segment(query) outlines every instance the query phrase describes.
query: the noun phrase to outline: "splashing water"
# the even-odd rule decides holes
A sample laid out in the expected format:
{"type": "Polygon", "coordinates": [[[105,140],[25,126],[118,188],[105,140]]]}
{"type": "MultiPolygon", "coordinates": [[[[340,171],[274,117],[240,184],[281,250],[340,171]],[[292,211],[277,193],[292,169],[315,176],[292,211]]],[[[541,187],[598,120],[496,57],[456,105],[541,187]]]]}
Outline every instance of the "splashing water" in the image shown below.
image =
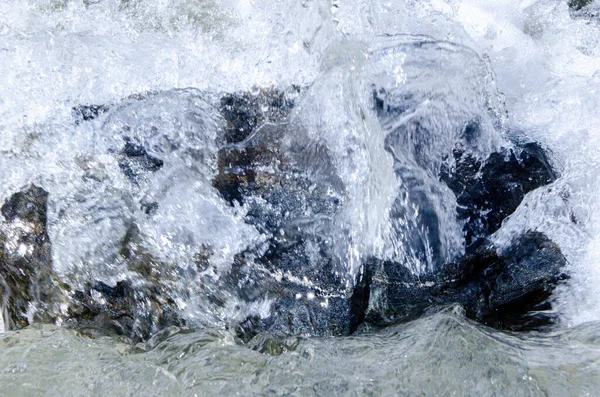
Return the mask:
{"type": "MultiPolygon", "coordinates": [[[[87,353],[109,372],[122,366],[133,373],[148,364],[138,378],[142,389],[154,381],[173,394],[199,392],[198,385],[216,384],[226,394],[248,387],[258,395],[274,382],[284,382],[274,393],[352,394],[392,394],[405,386],[408,394],[434,391],[386,371],[354,382],[350,365],[344,365],[339,384],[314,372],[317,367],[335,368],[338,348],[344,360],[366,349],[359,364],[371,372],[382,350],[401,344],[404,353],[387,359],[386,365],[413,372],[417,380],[435,376],[435,385],[471,395],[505,393],[518,378],[517,394],[594,392],[598,355],[596,325],[600,318],[600,117],[600,2],[593,1],[577,10],[561,0],[480,0],[370,1],[178,0],[170,2],[128,0],[7,0],[0,6],[0,203],[32,182],[49,192],[48,221],[54,271],[76,288],[93,279],[111,285],[123,280],[139,281],[123,250],[131,250],[154,265],[184,316],[208,328],[219,328],[250,315],[269,317],[272,302],[269,295],[245,304],[218,283],[245,253],[248,263],[267,250],[269,240],[301,232],[323,238],[304,244],[305,268],[287,273],[256,263],[252,264],[270,278],[286,278],[315,292],[321,288],[324,250],[332,259],[325,271],[334,273],[341,293],[351,287],[365,257],[374,256],[403,263],[416,275],[431,271],[459,257],[465,250],[454,194],[437,177],[457,141],[479,160],[511,142],[538,142],[551,153],[550,159],[561,178],[530,193],[492,238],[501,247],[526,230],[541,230],[559,245],[568,260],[571,279],[553,294],[561,326],[575,328],[552,335],[509,336],[472,324],[456,314],[439,314],[385,333],[340,340],[305,340],[276,359],[238,348],[227,332],[178,334],[152,351],[129,354],[116,340],[100,339],[87,353]],[[311,183],[310,195],[303,193],[302,216],[275,231],[249,221],[257,202],[227,203],[212,183],[220,171],[219,152],[234,147],[271,147],[276,141],[286,153],[259,171],[268,184],[276,166],[309,170],[289,176],[311,183]],[[292,108],[279,120],[263,124],[241,143],[222,142],[221,135],[227,123],[220,110],[223,93],[246,92],[257,97],[270,86],[283,91],[298,87],[292,108]],[[473,387],[466,388],[442,373],[453,363],[414,356],[417,349],[427,350],[429,340],[433,358],[450,349],[463,363],[495,359],[499,366],[483,366],[473,387]],[[310,374],[311,381],[294,390],[281,378],[294,371],[310,374]],[[584,344],[581,361],[568,361],[569,344],[584,344]],[[171,352],[190,348],[200,354],[182,361],[171,352]],[[465,126],[477,122],[477,138],[464,137],[465,126]],[[199,363],[216,371],[204,377],[191,367],[199,363]],[[241,374],[236,384],[218,380],[220,368],[232,379],[241,374]],[[323,203],[333,203],[317,218],[312,210],[323,203]],[[491,348],[490,357],[465,354],[491,348]],[[573,380],[582,382],[579,390],[568,385],[573,380]],[[222,364],[213,358],[226,351],[222,364]],[[430,228],[432,215],[440,229],[430,228]],[[385,111],[376,107],[385,98],[385,111]],[[544,364],[550,356],[556,366],[544,364]]],[[[44,352],[52,342],[59,345],[70,373],[82,370],[73,355],[83,354],[81,338],[63,330],[31,331],[3,336],[5,345],[27,341],[44,352]]],[[[43,380],[45,361],[35,351],[20,361],[18,347],[3,348],[1,358],[8,371],[0,382],[15,393],[28,367],[43,380]]],[[[100,370],[86,374],[105,385],[109,376],[100,370]]],[[[104,386],[81,385],[81,390],[104,390],[104,386]]],[[[30,390],[39,392],[42,382],[33,383],[30,390]]],[[[272,202],[258,203],[272,211],[272,202]]],[[[123,394],[128,386],[114,385],[123,394]]]]}

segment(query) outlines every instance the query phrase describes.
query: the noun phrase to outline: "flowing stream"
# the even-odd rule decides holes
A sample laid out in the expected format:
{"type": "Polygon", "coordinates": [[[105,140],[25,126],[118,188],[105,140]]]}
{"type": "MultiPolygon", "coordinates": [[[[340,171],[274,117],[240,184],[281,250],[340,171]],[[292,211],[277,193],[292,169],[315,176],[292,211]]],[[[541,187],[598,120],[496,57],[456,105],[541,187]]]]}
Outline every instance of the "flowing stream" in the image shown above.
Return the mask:
{"type": "MultiPolygon", "coordinates": [[[[600,1],[530,0],[4,0],[0,2],[0,203],[32,183],[48,192],[48,225],[53,269],[61,280],[78,289],[91,280],[109,285],[138,278],[123,256],[123,241],[135,237],[136,247],[161,266],[162,283],[190,327],[165,329],[144,343],[108,336],[93,338],[63,327],[36,324],[25,329],[0,333],[0,393],[4,396],[39,395],[287,395],[594,396],[600,389],[600,102],[600,1]],[[346,337],[291,337],[273,340],[266,334],[258,345],[246,346],[227,326],[248,316],[269,318],[275,297],[268,294],[247,302],[219,284],[243,252],[264,253],[267,240],[302,232],[321,238],[305,244],[303,267],[281,270],[254,263],[261,277],[288,281],[305,288],[295,299],[315,300],[324,307],[344,292],[361,271],[361,259],[373,256],[402,263],[414,274],[425,274],[465,253],[454,194],[437,178],[461,128],[477,119],[478,135],[468,150],[482,160],[503,146],[534,141],[545,147],[559,179],[530,193],[491,239],[500,247],[508,246],[513,237],[531,229],[541,231],[557,244],[567,260],[570,279],[560,284],[551,297],[558,322],[549,332],[508,333],[467,320],[455,306],[408,323],[346,337]],[[238,146],[285,147],[284,167],[303,166],[308,172],[288,177],[312,183],[298,205],[289,211],[293,220],[274,231],[247,220],[256,214],[251,202],[229,204],[215,188],[220,151],[238,146]],[[242,91],[257,98],[268,89],[283,91],[295,102],[278,121],[263,124],[242,142],[221,142],[218,133],[224,117],[216,110],[224,94],[242,91]],[[426,230],[412,194],[415,190],[438,218],[440,230],[426,230]],[[393,117],[379,116],[371,104],[377,95],[385,95],[393,117]],[[143,145],[145,160],[127,162],[120,151],[125,143],[134,157],[143,145]],[[80,106],[96,105],[97,116],[88,118],[80,106]],[[326,271],[336,282],[322,281],[326,271]],[[197,269],[200,254],[205,267],[197,269]]],[[[272,171],[268,163],[257,174],[269,183],[272,171]]],[[[26,253],[28,246],[7,246],[7,250],[26,253]]]]}

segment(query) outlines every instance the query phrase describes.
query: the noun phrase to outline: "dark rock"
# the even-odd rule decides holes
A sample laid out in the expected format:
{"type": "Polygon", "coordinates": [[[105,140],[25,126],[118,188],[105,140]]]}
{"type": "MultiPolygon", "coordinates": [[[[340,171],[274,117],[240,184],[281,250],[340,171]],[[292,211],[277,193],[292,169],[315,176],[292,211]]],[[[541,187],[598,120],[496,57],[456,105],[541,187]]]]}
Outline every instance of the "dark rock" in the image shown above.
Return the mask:
{"type": "Polygon", "coordinates": [[[6,310],[4,317],[5,326],[11,329],[17,329],[28,325],[32,322],[54,322],[58,316],[60,305],[65,299],[60,293],[60,283],[53,274],[50,249],[50,242],[46,229],[46,213],[48,193],[42,189],[32,185],[26,190],[13,194],[0,209],[5,221],[0,232],[0,290],[3,306],[6,310]]]}
{"type": "MultiPolygon", "coordinates": [[[[347,238],[335,223],[346,194],[327,146],[297,132],[288,119],[299,90],[295,88],[288,91],[260,90],[256,94],[232,93],[224,95],[219,102],[221,114],[226,123],[218,140],[217,174],[211,183],[229,205],[244,204],[247,211],[245,220],[264,236],[264,242],[237,255],[226,274],[199,276],[210,272],[211,247],[202,247],[189,270],[163,264],[144,251],[136,225],[132,224],[122,243],[121,258],[133,276],[112,286],[92,279],[79,290],[59,282],[53,274],[46,225],[46,192],[35,187],[12,196],[0,210],[6,220],[0,237],[6,249],[0,249],[0,275],[11,328],[23,327],[31,321],[58,321],[92,335],[115,334],[143,341],[162,329],[185,325],[173,297],[185,297],[188,292],[176,289],[181,278],[207,281],[193,292],[202,296],[212,313],[234,301],[250,305],[272,300],[271,315],[265,318],[253,314],[232,326],[240,338],[262,352],[278,354],[288,349],[280,343],[288,335],[349,335],[365,324],[380,326],[416,318],[434,307],[459,303],[468,317],[492,326],[509,329],[538,328],[553,321],[551,315],[542,313],[555,286],[564,278],[563,270],[566,262],[558,247],[539,232],[528,232],[514,241],[509,248],[499,254],[488,238],[519,205],[526,193],[557,179],[541,146],[531,143],[491,154],[487,159],[477,159],[470,150],[483,137],[477,120],[467,123],[452,154],[453,162],[441,168],[440,179],[456,194],[459,218],[463,220],[467,251],[460,260],[447,264],[438,200],[432,199],[431,180],[448,192],[428,165],[435,136],[418,120],[392,130],[386,140],[386,148],[394,158],[394,171],[403,184],[390,215],[397,223],[403,244],[422,262],[431,255],[435,260],[423,275],[415,275],[402,264],[369,257],[358,280],[348,280],[342,258],[336,255],[334,242],[347,238]],[[416,216],[408,213],[407,202],[417,207],[416,216]],[[411,145],[406,153],[396,156],[405,145],[411,145]],[[275,337],[265,339],[264,331],[275,337]]],[[[121,170],[135,184],[147,174],[159,171],[165,164],[140,143],[127,139],[117,154],[121,170]]],[[[399,105],[390,106],[384,91],[374,91],[374,107],[386,129],[407,110],[412,97],[395,98],[399,105]]],[[[77,120],[86,121],[100,116],[109,109],[103,106],[83,106],[73,110],[77,120]]],[[[141,200],[140,207],[149,217],[157,210],[157,202],[141,200]]]]}
{"type": "MultiPolygon", "coordinates": [[[[295,269],[306,271],[309,263],[304,254],[305,246],[309,241],[326,250],[324,239],[314,233],[315,228],[324,227],[333,217],[339,206],[340,197],[335,186],[331,188],[332,183],[317,170],[315,164],[303,164],[302,156],[310,152],[312,159],[318,158],[327,163],[329,153],[322,147],[306,147],[286,145],[282,141],[296,133],[287,127],[285,120],[286,112],[293,108],[293,100],[276,91],[268,91],[254,98],[242,93],[239,97],[229,94],[221,102],[226,104],[224,117],[235,120],[225,132],[226,142],[237,141],[242,138],[238,133],[243,130],[246,135],[260,128],[260,133],[246,141],[223,145],[218,154],[218,173],[212,184],[229,203],[247,203],[249,207],[246,222],[256,227],[260,232],[270,236],[269,246],[260,262],[271,269],[274,263],[298,263],[295,269]],[[239,122],[245,114],[253,115],[252,121],[245,123],[239,122]],[[269,112],[269,107],[261,108],[263,102],[277,105],[269,112]],[[306,214],[319,214],[319,219],[311,218],[306,214]]],[[[292,269],[291,265],[284,268],[292,269]]]]}
{"type": "Polygon", "coordinates": [[[552,323],[555,319],[551,313],[536,312],[550,306],[548,300],[557,284],[566,277],[564,270],[566,260],[557,245],[551,242],[544,234],[537,232],[528,232],[513,241],[509,248],[498,255],[494,246],[489,241],[479,240],[471,246],[460,262],[447,266],[439,272],[416,276],[400,264],[388,261],[372,260],[366,264],[366,271],[372,273],[372,280],[369,287],[371,299],[366,314],[366,321],[379,326],[413,319],[421,315],[431,306],[441,306],[458,303],[464,307],[466,315],[475,320],[494,327],[515,330],[539,328],[552,323]]]}
{"type": "Polygon", "coordinates": [[[155,214],[158,209],[159,206],[157,202],[148,202],[142,201],[140,204],[141,209],[145,212],[144,213],[151,216],[151,215],[155,214]]]}
{"type": "MultiPolygon", "coordinates": [[[[236,262],[225,285],[236,285],[238,295],[243,301],[254,302],[266,294],[274,299],[273,314],[267,319],[252,317],[239,324],[238,333],[245,341],[266,330],[280,334],[342,335],[354,332],[364,321],[378,326],[416,318],[431,308],[459,302],[469,317],[496,327],[518,329],[542,325],[552,320],[548,315],[533,316],[529,313],[544,304],[561,276],[565,260],[560,251],[542,234],[530,232],[516,240],[508,251],[499,256],[495,248],[486,238],[501,227],[502,221],[516,209],[527,193],[557,179],[543,149],[534,142],[492,154],[484,162],[470,154],[462,145],[473,145],[482,137],[478,121],[467,122],[454,152],[454,167],[443,166],[440,178],[456,194],[459,216],[465,223],[466,255],[455,263],[448,264],[441,261],[443,248],[439,216],[420,173],[415,171],[415,164],[395,157],[394,169],[403,186],[390,215],[392,219],[401,219],[400,226],[416,232],[402,232],[407,248],[423,261],[428,254],[436,260],[424,275],[416,276],[401,264],[372,258],[366,261],[363,272],[350,292],[342,287],[343,280],[336,276],[336,265],[327,229],[338,210],[344,189],[325,172],[320,174],[310,171],[313,165],[300,162],[293,154],[308,149],[284,145],[285,138],[297,133],[286,126],[284,112],[273,116],[260,112],[247,94],[237,98],[232,94],[224,98],[225,118],[230,122],[219,157],[219,174],[212,183],[228,202],[246,203],[250,207],[246,220],[270,239],[263,253],[245,253],[251,260],[243,259],[236,262]],[[268,272],[290,272],[299,278],[305,277],[319,287],[311,289],[289,280],[257,275],[256,267],[268,272]],[[420,209],[415,219],[408,217],[404,205],[407,201],[420,209]],[[511,292],[497,280],[520,278],[511,292]],[[305,214],[319,215],[319,222],[305,214]],[[526,270],[515,271],[523,264],[526,270]],[[512,251],[521,253],[520,260],[512,251]],[[313,256],[307,255],[310,246],[313,256]]],[[[374,105],[383,122],[408,110],[387,104],[384,93],[374,93],[374,105]]],[[[414,150],[417,155],[426,150],[428,132],[418,123],[411,126],[417,139],[414,150]]],[[[406,138],[407,132],[397,128],[385,140],[391,154],[406,138]]],[[[308,158],[328,159],[327,148],[318,149],[322,151],[308,158]]]]}
{"type": "Polygon", "coordinates": [[[351,334],[355,332],[360,325],[364,323],[366,314],[369,307],[371,287],[373,282],[372,277],[372,266],[366,265],[356,281],[350,300],[349,319],[349,333],[351,334]]]}
{"type": "Polygon", "coordinates": [[[268,90],[255,97],[245,94],[229,94],[222,99],[222,113],[228,124],[218,158],[219,172],[212,184],[230,204],[243,203],[249,207],[245,221],[269,238],[263,250],[256,252],[252,249],[236,259],[231,271],[223,279],[225,286],[235,286],[234,293],[244,302],[255,302],[267,296],[273,298],[272,315],[265,319],[250,318],[239,325],[238,333],[245,341],[264,329],[276,334],[339,335],[350,333],[349,315],[351,311],[350,292],[345,290],[343,277],[337,273],[332,247],[331,224],[340,207],[341,197],[339,181],[332,171],[333,167],[326,148],[301,137],[286,122],[287,113],[293,108],[293,99],[297,92],[293,89],[291,94],[268,90]],[[310,285],[303,284],[303,280],[310,280],[310,285]]]}
{"type": "MultiPolygon", "coordinates": [[[[277,301],[272,308],[273,314],[268,318],[261,321],[260,327],[256,328],[255,332],[264,330],[271,334],[280,335],[329,336],[350,335],[354,330],[349,321],[350,311],[349,296],[344,295],[324,297],[320,294],[315,294],[315,298],[309,298],[306,293],[298,298],[291,296],[277,301]]],[[[288,286],[289,290],[303,290],[295,286],[288,286]]],[[[359,325],[353,323],[353,328],[359,325]]]]}
{"type": "Polygon", "coordinates": [[[272,270],[267,271],[264,257],[257,258],[256,262],[245,262],[237,258],[232,270],[218,282],[223,283],[223,289],[229,288],[241,301],[246,302],[261,302],[265,297],[272,300],[269,317],[265,318],[250,316],[236,325],[235,331],[242,340],[247,341],[264,332],[278,336],[292,335],[319,336],[347,335],[352,332],[351,326],[358,326],[358,320],[353,323],[349,321],[352,311],[350,296],[343,288],[335,289],[340,284],[339,280],[328,282],[317,277],[310,279],[310,285],[303,284],[301,270],[297,264],[306,260],[304,251],[291,254],[286,257],[294,263],[289,263],[296,273],[286,272],[294,277],[272,277],[277,270],[284,271],[287,263],[276,260],[269,264],[272,270]],[[236,286],[232,291],[230,286],[236,286]]]}
{"type": "Polygon", "coordinates": [[[32,185],[29,189],[22,192],[18,192],[12,195],[5,203],[0,210],[3,216],[7,222],[13,222],[18,219],[29,222],[38,227],[37,234],[44,234],[43,238],[47,237],[42,230],[46,223],[46,206],[48,193],[42,189],[32,185]]]}
{"type": "Polygon", "coordinates": [[[142,146],[129,141],[127,141],[121,152],[119,163],[119,166],[125,175],[133,182],[137,182],[139,177],[145,173],[158,171],[164,164],[163,160],[157,158],[147,153],[147,150],[142,146]]]}
{"type": "Polygon", "coordinates": [[[453,154],[456,164],[454,168],[442,167],[440,179],[445,182],[456,195],[459,218],[465,221],[464,231],[467,245],[471,244],[475,239],[490,235],[499,229],[503,220],[515,211],[527,193],[537,188],[555,181],[557,177],[550,165],[544,150],[537,143],[529,143],[513,149],[507,149],[502,152],[492,153],[487,160],[483,163],[459,147],[455,149],[453,154]]]}
{"type": "Polygon", "coordinates": [[[535,327],[554,320],[552,313],[535,313],[536,311],[550,309],[548,300],[558,282],[567,278],[564,269],[566,261],[558,246],[541,233],[537,232],[530,232],[523,236],[500,256],[506,264],[495,279],[490,292],[488,300],[489,313],[482,319],[486,323],[497,327],[514,329],[535,327]]]}
{"type": "Polygon", "coordinates": [[[168,293],[160,284],[135,286],[129,281],[122,281],[111,287],[101,282],[92,282],[83,290],[74,291],[71,298],[66,324],[72,328],[86,332],[92,328],[97,335],[122,335],[136,342],[146,340],[158,331],[173,326],[180,326],[184,325],[175,304],[168,293]]]}
{"type": "Polygon", "coordinates": [[[594,0],[569,0],[568,4],[570,9],[577,11],[593,3],[594,0]]]}
{"type": "Polygon", "coordinates": [[[266,131],[267,138],[256,139],[246,142],[252,135],[269,123],[278,123],[285,119],[294,105],[294,98],[298,90],[294,88],[290,94],[276,90],[263,90],[255,95],[247,93],[235,93],[225,94],[220,101],[220,111],[227,124],[222,137],[223,144],[218,154],[218,174],[213,181],[213,185],[230,204],[236,201],[243,204],[244,197],[252,196],[261,186],[270,185],[274,172],[260,172],[259,168],[277,170],[282,159],[277,151],[280,128],[275,127],[276,131],[266,131]]]}
{"type": "Polygon", "coordinates": [[[259,126],[265,122],[282,120],[294,106],[294,102],[293,93],[298,93],[299,89],[293,86],[289,93],[287,92],[271,89],[260,90],[255,94],[245,92],[235,93],[227,93],[221,98],[220,105],[220,113],[227,122],[227,127],[224,132],[225,141],[230,144],[242,142],[259,126]]]}
{"type": "Polygon", "coordinates": [[[5,220],[0,232],[0,294],[5,311],[4,322],[9,329],[18,329],[34,323],[61,323],[91,335],[123,335],[135,341],[146,339],[159,330],[172,325],[183,325],[176,304],[171,300],[172,293],[163,284],[164,280],[157,277],[156,270],[165,271],[165,266],[152,266],[152,260],[141,252],[135,241],[137,236],[135,228],[126,236],[122,253],[132,269],[141,276],[135,284],[131,281],[122,281],[113,286],[91,280],[83,290],[74,289],[58,279],[54,273],[50,252],[50,241],[47,233],[46,218],[48,193],[40,188],[32,186],[26,190],[16,193],[9,198],[0,210],[5,220]]]}
{"type": "Polygon", "coordinates": [[[97,118],[108,111],[110,109],[104,105],[81,105],[72,108],[72,113],[77,125],[83,121],[89,121],[97,118]]]}

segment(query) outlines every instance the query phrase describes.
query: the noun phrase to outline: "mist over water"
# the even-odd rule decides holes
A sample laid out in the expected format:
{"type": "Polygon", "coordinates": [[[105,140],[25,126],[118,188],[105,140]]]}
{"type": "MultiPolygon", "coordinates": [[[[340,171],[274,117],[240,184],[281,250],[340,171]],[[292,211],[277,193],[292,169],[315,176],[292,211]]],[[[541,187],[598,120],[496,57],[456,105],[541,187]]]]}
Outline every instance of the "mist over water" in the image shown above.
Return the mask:
{"type": "Polygon", "coordinates": [[[182,333],[132,348],[114,339],[88,340],[67,330],[43,328],[2,335],[0,386],[13,396],[25,382],[32,393],[58,395],[76,374],[86,379],[75,387],[95,393],[130,393],[204,395],[231,394],[362,395],[396,394],[483,395],[593,395],[598,386],[600,290],[600,3],[596,0],[576,12],[563,0],[424,0],[420,1],[230,0],[4,0],[0,6],[0,203],[32,182],[49,192],[48,223],[54,271],[74,287],[93,279],[111,285],[123,280],[140,281],[122,258],[124,240],[133,241],[140,252],[160,264],[165,285],[186,319],[206,330],[182,333]],[[465,147],[478,160],[513,142],[537,142],[548,151],[559,180],[529,193],[492,239],[502,248],[526,230],[540,230],[558,245],[568,260],[570,278],[553,293],[559,324],[552,334],[508,335],[465,320],[457,308],[377,333],[337,339],[301,339],[274,346],[275,357],[246,348],[224,329],[248,315],[269,316],[273,297],[267,296],[247,305],[220,288],[218,282],[244,250],[261,253],[272,234],[245,220],[252,208],[249,203],[229,205],[214,187],[219,151],[234,144],[218,140],[225,121],[217,110],[222,93],[245,91],[257,96],[265,89],[291,90],[294,86],[301,92],[287,116],[261,128],[240,145],[281,143],[290,164],[305,166],[312,196],[333,206],[315,218],[312,203],[300,203],[304,213],[279,231],[282,235],[301,229],[323,237],[323,243],[306,248],[307,274],[320,274],[322,250],[329,252],[339,289],[320,291],[320,280],[301,273],[283,273],[255,264],[262,276],[290,280],[328,296],[340,295],[361,270],[361,260],[371,255],[403,263],[414,275],[433,270],[463,254],[462,224],[456,220],[456,197],[438,178],[443,161],[468,123],[477,121],[480,136],[465,147]],[[425,229],[421,213],[410,204],[419,200],[439,216],[440,231],[425,229]],[[106,106],[97,118],[85,122],[73,109],[89,104],[106,106]],[[126,162],[121,152],[143,147],[151,163],[126,162]],[[379,116],[371,103],[383,95],[393,117],[379,116]],[[53,374],[48,368],[53,353],[65,368],[53,374]],[[213,305],[206,296],[219,293],[221,305],[213,305]],[[207,264],[197,268],[199,254],[207,264]]]}

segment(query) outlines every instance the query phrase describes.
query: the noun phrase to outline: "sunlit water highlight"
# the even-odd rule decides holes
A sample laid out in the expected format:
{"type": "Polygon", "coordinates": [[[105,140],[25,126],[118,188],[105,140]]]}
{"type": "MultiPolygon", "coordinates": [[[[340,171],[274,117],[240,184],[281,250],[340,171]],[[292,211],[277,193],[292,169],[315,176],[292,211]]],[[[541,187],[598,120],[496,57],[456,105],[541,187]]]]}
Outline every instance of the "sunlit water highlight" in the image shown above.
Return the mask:
{"type": "MultiPolygon", "coordinates": [[[[32,181],[50,191],[49,226],[56,272],[79,283],[89,278],[115,282],[129,276],[118,256],[118,242],[132,220],[140,227],[146,248],[163,261],[185,268],[196,249],[206,243],[214,247],[211,261],[216,269],[226,269],[235,254],[265,238],[242,220],[245,208],[228,208],[210,186],[216,148],[211,135],[222,120],[210,113],[211,93],[295,85],[311,89],[291,118],[305,138],[324,143],[332,150],[339,177],[346,187],[347,205],[333,224],[339,238],[335,253],[347,274],[357,272],[359,256],[369,253],[405,260],[415,273],[434,266],[431,260],[411,256],[386,218],[399,183],[391,169],[395,159],[382,149],[386,133],[366,109],[372,82],[442,99],[422,110],[439,130],[447,131],[475,116],[484,119],[485,144],[475,149],[482,157],[507,139],[539,142],[551,151],[553,164],[562,177],[556,183],[531,193],[494,237],[501,245],[523,230],[540,229],[558,243],[570,262],[571,280],[555,292],[562,329],[550,335],[505,335],[471,323],[454,314],[440,314],[378,333],[353,338],[302,340],[294,350],[273,358],[243,347],[222,330],[177,334],[146,354],[111,339],[89,340],[64,330],[32,329],[2,336],[0,386],[9,396],[24,390],[40,394],[66,394],[68,385],[97,394],[284,394],[309,395],[353,394],[526,395],[592,395],[599,386],[600,254],[600,30],[597,1],[575,14],[560,0],[366,1],[208,1],[6,0],[0,6],[0,202],[32,181]],[[154,137],[149,129],[133,131],[170,164],[133,190],[111,152],[121,141],[120,126],[133,124],[140,117],[166,134],[154,137]],[[98,122],[77,125],[72,120],[71,107],[89,103],[119,105],[98,122]],[[407,43],[408,35],[436,43],[435,50],[386,52],[386,43],[407,43]],[[162,203],[157,217],[147,220],[131,202],[145,198],[162,203]],[[154,91],[166,91],[141,102],[127,97],[154,91]],[[166,151],[161,140],[177,141],[181,150],[166,151]],[[190,106],[207,112],[197,119],[185,112],[190,106]],[[208,219],[189,216],[195,213],[209,214],[208,219]]],[[[442,252],[448,260],[461,251],[451,197],[433,182],[436,170],[435,157],[448,143],[439,135],[430,154],[401,157],[404,164],[430,164],[432,174],[422,177],[448,221],[442,252]]],[[[219,328],[235,312],[204,316],[202,302],[183,302],[190,316],[219,328]]],[[[194,293],[194,279],[179,289],[194,293]]],[[[251,310],[269,311],[268,304],[251,310]]]]}

